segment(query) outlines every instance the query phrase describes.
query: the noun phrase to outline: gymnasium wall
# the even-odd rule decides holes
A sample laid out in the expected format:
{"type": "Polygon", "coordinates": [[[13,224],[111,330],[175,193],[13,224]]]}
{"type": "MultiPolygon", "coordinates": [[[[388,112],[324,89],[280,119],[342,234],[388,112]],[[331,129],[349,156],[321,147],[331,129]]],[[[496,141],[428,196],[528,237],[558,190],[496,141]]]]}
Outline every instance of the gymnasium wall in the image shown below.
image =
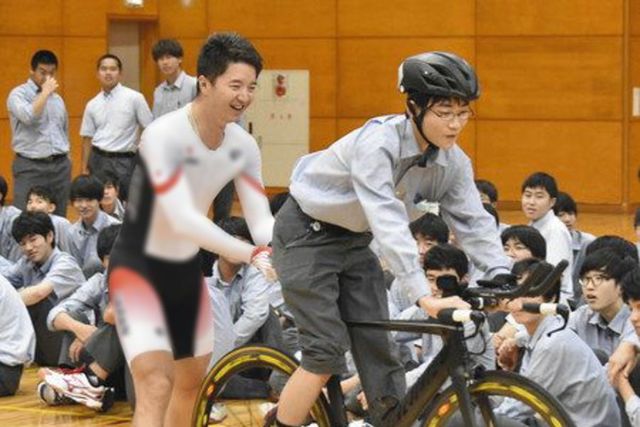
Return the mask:
{"type": "MultiPolygon", "coordinates": [[[[4,77],[0,82],[0,96],[4,101],[10,89],[27,79],[29,58],[37,48],[50,48],[59,54],[61,91],[70,112],[73,161],[78,172],[80,149],[79,127],[84,104],[99,91],[95,75],[95,59],[106,50],[108,19],[133,19],[141,22],[143,91],[149,100],[159,78],[148,50],[158,37],[175,37],[185,46],[185,70],[194,73],[198,46],[211,31],[235,30],[251,38],[264,57],[267,68],[302,68],[311,70],[311,151],[323,148],[344,133],[361,125],[368,117],[403,111],[402,98],[395,90],[396,68],[404,57],[426,50],[452,50],[472,61],[481,77],[482,97],[474,106],[478,116],[467,127],[461,145],[473,159],[477,175],[497,183],[504,201],[519,199],[521,181],[532,171],[545,170],[555,175],[561,187],[574,195],[577,200],[601,210],[620,210],[640,201],[640,119],[630,117],[631,86],[640,86],[640,0],[458,0],[454,1],[422,0],[367,1],[363,0],[145,0],[144,9],[127,9],[121,0],[1,0],[0,5],[0,54],[6,60],[4,77]]],[[[0,108],[0,173],[10,178],[10,134],[6,108],[0,108]]]]}

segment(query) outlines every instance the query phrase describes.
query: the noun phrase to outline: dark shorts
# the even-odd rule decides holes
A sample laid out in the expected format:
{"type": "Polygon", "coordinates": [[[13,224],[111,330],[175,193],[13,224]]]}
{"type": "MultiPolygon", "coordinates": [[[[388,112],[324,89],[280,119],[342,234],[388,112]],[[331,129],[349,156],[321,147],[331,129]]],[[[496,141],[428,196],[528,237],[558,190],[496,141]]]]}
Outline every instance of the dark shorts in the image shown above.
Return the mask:
{"type": "Polygon", "coordinates": [[[110,296],[115,308],[118,333],[126,358],[129,363],[138,355],[146,352],[160,350],[172,352],[176,359],[203,355],[211,352],[213,348],[213,321],[208,294],[202,276],[197,256],[185,262],[172,262],[129,252],[125,250],[113,253],[110,262],[108,277],[110,296]]]}

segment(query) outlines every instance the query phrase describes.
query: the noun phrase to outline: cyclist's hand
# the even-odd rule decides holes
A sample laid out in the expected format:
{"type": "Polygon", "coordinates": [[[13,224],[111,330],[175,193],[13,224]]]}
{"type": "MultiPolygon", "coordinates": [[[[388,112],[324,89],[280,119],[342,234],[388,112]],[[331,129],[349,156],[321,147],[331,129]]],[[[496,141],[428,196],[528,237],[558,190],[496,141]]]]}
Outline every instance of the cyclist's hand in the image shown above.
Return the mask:
{"type": "Polygon", "coordinates": [[[623,375],[627,377],[633,368],[635,367],[637,350],[634,344],[630,342],[623,341],[619,345],[610,358],[607,366],[609,381],[613,384],[617,375],[623,375]]]}
{"type": "Polygon", "coordinates": [[[516,343],[516,339],[510,338],[503,341],[498,352],[498,365],[505,370],[509,371],[513,371],[517,364],[519,356],[519,349],[516,343]]]}
{"type": "Polygon", "coordinates": [[[430,316],[436,318],[440,310],[448,308],[465,309],[469,309],[471,308],[470,304],[466,302],[457,296],[453,296],[444,298],[437,298],[430,296],[426,296],[419,299],[418,302],[419,306],[430,316]]]}
{"type": "Polygon", "coordinates": [[[251,264],[256,268],[266,277],[269,282],[273,282],[277,281],[277,275],[275,270],[272,264],[271,257],[272,251],[270,247],[264,246],[257,246],[254,250],[251,257],[251,264]]]}

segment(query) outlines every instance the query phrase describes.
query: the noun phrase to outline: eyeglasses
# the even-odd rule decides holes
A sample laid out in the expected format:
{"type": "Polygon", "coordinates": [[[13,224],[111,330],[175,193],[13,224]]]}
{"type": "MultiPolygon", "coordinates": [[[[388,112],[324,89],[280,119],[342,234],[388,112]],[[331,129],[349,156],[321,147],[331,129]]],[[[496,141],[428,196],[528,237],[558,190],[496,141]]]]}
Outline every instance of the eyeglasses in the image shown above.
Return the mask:
{"type": "Polygon", "coordinates": [[[600,286],[604,281],[611,280],[611,278],[610,277],[605,275],[598,274],[590,277],[584,277],[578,280],[582,288],[586,287],[590,284],[589,283],[593,284],[593,287],[596,288],[600,286]]]}
{"type": "Polygon", "coordinates": [[[458,113],[451,111],[441,112],[443,111],[437,111],[433,109],[428,109],[440,119],[447,122],[452,122],[456,118],[462,123],[466,122],[475,115],[474,111],[470,109],[465,110],[458,113]]]}

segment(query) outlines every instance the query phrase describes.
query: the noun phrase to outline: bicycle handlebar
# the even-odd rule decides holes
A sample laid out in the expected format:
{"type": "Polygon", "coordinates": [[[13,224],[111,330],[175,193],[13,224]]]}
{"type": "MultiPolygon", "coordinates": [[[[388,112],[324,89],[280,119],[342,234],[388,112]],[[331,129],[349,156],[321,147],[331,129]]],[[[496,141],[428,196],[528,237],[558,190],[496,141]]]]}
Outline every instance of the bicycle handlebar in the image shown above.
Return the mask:
{"type": "Polygon", "coordinates": [[[546,336],[550,336],[556,332],[565,329],[569,319],[570,311],[569,307],[563,304],[549,303],[523,303],[522,310],[527,312],[536,314],[549,315],[560,315],[563,320],[563,325],[549,332],[546,336]]]}

